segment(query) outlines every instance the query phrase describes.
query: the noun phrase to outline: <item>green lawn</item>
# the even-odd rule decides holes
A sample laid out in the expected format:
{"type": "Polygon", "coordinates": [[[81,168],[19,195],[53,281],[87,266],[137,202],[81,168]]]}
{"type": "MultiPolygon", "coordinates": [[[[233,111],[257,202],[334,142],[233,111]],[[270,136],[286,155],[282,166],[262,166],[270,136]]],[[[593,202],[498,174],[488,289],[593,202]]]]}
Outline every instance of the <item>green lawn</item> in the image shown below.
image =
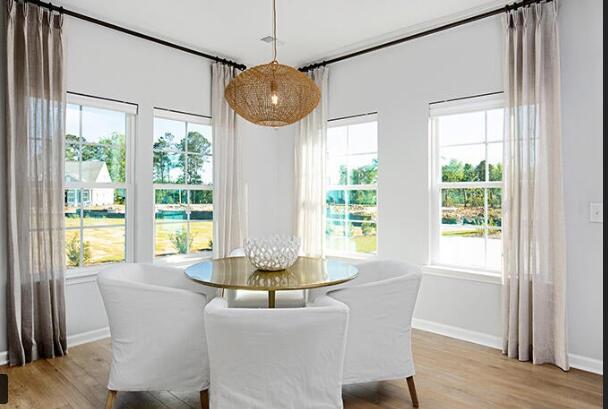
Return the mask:
{"type": "MultiPolygon", "coordinates": [[[[186,222],[178,222],[174,223],[156,223],[155,255],[159,256],[175,254],[179,253],[172,238],[181,231],[185,231],[187,227],[186,222]]],[[[207,251],[211,250],[213,237],[213,225],[211,221],[192,221],[190,224],[190,235],[191,243],[189,252],[194,252],[207,251]]]]}
{"type": "MultiPolygon", "coordinates": [[[[86,217],[83,219],[85,252],[84,262],[85,266],[89,265],[125,261],[125,240],[124,219],[114,218],[94,218],[86,217]],[[111,227],[98,228],[102,225],[111,227]]],[[[343,237],[328,237],[328,247],[334,249],[362,253],[375,253],[377,248],[377,238],[375,234],[363,235],[360,228],[356,228],[348,242],[344,241],[343,237]],[[342,248],[346,245],[347,249],[342,248]]],[[[155,255],[159,256],[179,254],[174,239],[176,234],[181,230],[185,230],[187,226],[186,222],[156,223],[155,255]]],[[[211,251],[212,247],[213,233],[213,225],[211,221],[191,221],[190,226],[190,235],[191,241],[189,252],[211,251]]],[[[66,217],[65,222],[67,228],[66,233],[66,260],[69,267],[74,267],[79,264],[73,257],[78,258],[80,234],[78,229],[69,230],[80,226],[80,218],[66,217]],[[74,253],[71,261],[68,255],[71,250],[74,253]],[[75,240],[74,246],[70,246],[71,240],[75,240]]]]}
{"type": "MultiPolygon", "coordinates": [[[[106,228],[85,228],[83,231],[84,235],[83,266],[98,264],[123,261],[125,260],[125,232],[124,219],[110,218],[105,219],[93,218],[83,218],[84,227],[105,225],[103,226],[113,226],[106,228]]],[[[76,229],[74,230],[66,230],[66,262],[69,267],[73,267],[78,266],[78,259],[80,235],[80,231],[76,229]]],[[[80,226],[80,220],[77,218],[67,218],[65,223],[67,228],[80,226]]]]}
{"type": "MultiPolygon", "coordinates": [[[[83,224],[85,228],[83,238],[85,249],[84,266],[89,265],[124,261],[125,255],[124,219],[112,218],[83,218],[83,224]],[[116,227],[102,228],[91,227],[100,225],[116,227]]],[[[179,254],[172,237],[182,229],[186,230],[186,223],[182,222],[175,223],[160,223],[156,225],[155,255],[160,256],[174,254],[179,254]]],[[[189,252],[209,251],[213,235],[213,226],[211,221],[192,221],[190,225],[190,233],[191,243],[189,252]]],[[[68,217],[65,221],[66,227],[66,261],[69,267],[74,267],[78,265],[78,261],[67,256],[70,251],[75,252],[73,257],[78,258],[79,229],[69,230],[80,226],[80,219],[68,217]],[[75,239],[74,246],[69,245],[75,239]]]]}

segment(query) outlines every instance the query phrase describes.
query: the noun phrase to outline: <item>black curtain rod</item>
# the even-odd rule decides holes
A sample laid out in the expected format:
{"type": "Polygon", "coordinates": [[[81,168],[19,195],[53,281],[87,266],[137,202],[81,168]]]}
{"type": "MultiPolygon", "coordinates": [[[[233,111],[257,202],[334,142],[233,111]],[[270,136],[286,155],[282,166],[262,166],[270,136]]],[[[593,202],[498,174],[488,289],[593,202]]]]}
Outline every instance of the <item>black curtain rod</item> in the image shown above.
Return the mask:
{"type": "Polygon", "coordinates": [[[75,95],[83,97],[98,99],[108,101],[114,102],[131,105],[138,107],[139,107],[139,104],[137,103],[121,100],[107,97],[103,97],[95,95],[87,94],[68,90],[68,91],[65,92],[68,94],[75,95]]]}
{"type": "Polygon", "coordinates": [[[233,61],[192,49],[164,40],[154,37],[126,28],[101,20],[58,6],[38,0],[22,0],[26,3],[29,3],[54,11],[85,21],[127,34],[138,38],[146,40],[191,54],[228,65],[240,70],[245,70],[246,66],[233,61]]]}
{"type": "Polygon", "coordinates": [[[518,3],[514,3],[479,14],[472,16],[453,22],[445,24],[435,28],[420,32],[383,43],[367,48],[344,55],[320,62],[307,65],[298,69],[303,72],[312,70],[316,68],[334,63],[362,55],[399,44],[416,39],[427,36],[463,25],[523,7],[537,3],[554,1],[552,0],[525,0],[518,3]]]}
{"type": "Polygon", "coordinates": [[[154,109],[159,110],[186,115],[199,117],[209,119],[213,117],[206,115],[188,112],[172,109],[164,108],[155,106],[154,109]]]}

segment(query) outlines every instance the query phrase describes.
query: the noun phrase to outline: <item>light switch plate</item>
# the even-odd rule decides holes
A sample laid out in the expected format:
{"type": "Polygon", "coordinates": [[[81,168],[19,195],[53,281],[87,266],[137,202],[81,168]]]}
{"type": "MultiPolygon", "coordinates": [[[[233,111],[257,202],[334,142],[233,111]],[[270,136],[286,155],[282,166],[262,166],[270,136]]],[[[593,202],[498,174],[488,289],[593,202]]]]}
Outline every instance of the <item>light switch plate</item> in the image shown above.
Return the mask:
{"type": "Polygon", "coordinates": [[[603,202],[601,203],[590,203],[590,222],[595,223],[603,223],[603,202]]]}

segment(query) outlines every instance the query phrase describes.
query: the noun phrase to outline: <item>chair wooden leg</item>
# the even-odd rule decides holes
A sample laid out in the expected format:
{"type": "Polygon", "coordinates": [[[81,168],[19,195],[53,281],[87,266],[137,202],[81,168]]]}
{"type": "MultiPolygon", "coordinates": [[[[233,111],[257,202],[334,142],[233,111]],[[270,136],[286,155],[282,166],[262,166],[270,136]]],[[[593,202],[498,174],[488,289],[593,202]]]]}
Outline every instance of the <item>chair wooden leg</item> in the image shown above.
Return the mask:
{"type": "Polygon", "coordinates": [[[200,391],[200,399],[201,409],[209,409],[209,397],[208,390],[202,390],[204,391],[200,391]]]}
{"type": "Polygon", "coordinates": [[[108,390],[106,401],[105,409],[112,409],[113,407],[113,403],[116,397],[117,391],[112,390],[108,390]]]}
{"type": "Polygon", "coordinates": [[[415,408],[419,407],[419,403],[418,401],[417,394],[414,381],[413,376],[411,376],[406,378],[407,384],[411,398],[413,406],[415,408]]]}

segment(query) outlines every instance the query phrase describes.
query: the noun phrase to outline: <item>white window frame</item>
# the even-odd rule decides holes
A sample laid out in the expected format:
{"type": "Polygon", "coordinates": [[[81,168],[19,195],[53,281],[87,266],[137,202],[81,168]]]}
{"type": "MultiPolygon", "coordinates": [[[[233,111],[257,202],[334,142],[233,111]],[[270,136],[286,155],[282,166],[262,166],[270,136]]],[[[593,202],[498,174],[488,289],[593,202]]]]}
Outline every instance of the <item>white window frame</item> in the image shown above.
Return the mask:
{"type": "MultiPolygon", "coordinates": [[[[172,264],[185,262],[185,264],[194,260],[208,259],[213,257],[213,250],[209,254],[203,253],[192,253],[158,256],[156,254],[156,228],[157,224],[156,215],[156,190],[185,190],[187,198],[187,219],[183,221],[187,227],[187,238],[190,239],[190,191],[202,190],[211,191],[215,203],[215,193],[213,183],[196,185],[197,184],[159,183],[153,183],[152,196],[153,210],[152,215],[153,231],[154,235],[152,243],[152,251],[154,262],[172,264]]],[[[184,113],[166,109],[158,108],[154,108],[154,119],[158,118],[179,121],[185,123],[185,135],[187,135],[188,129],[187,124],[191,123],[208,126],[212,126],[212,118],[207,116],[184,113]]],[[[212,131],[211,151],[211,155],[213,161],[212,170],[212,181],[215,181],[215,170],[216,166],[215,153],[215,136],[212,131]]],[[[215,211],[214,210],[212,220],[214,232],[216,227],[215,211]]],[[[184,175],[187,175],[188,159],[185,163],[184,175]]],[[[161,222],[159,224],[174,224],[178,222],[161,222]]],[[[154,153],[153,147],[151,152],[154,153]]]]}
{"type": "MultiPolygon", "coordinates": [[[[135,205],[133,184],[134,166],[134,154],[133,144],[136,133],[136,123],[138,111],[138,105],[134,104],[72,93],[67,93],[66,102],[70,105],[76,105],[103,109],[125,113],[125,142],[126,156],[125,183],[66,182],[64,179],[63,187],[64,191],[70,189],[88,189],[99,188],[124,189],[126,194],[125,213],[125,261],[121,262],[96,264],[88,266],[67,267],[66,276],[76,276],[90,273],[108,266],[134,261],[134,240],[133,233],[134,211],[135,205]]],[[[80,260],[83,256],[83,244],[84,230],[94,228],[117,228],[113,225],[105,225],[84,227],[83,222],[81,202],[81,209],[80,226],[76,228],[65,228],[65,231],[72,230],[78,230],[80,234],[80,260]]],[[[79,133],[82,137],[82,110],[80,110],[79,133]]],[[[64,147],[63,158],[65,163],[65,145],[64,147]]],[[[79,159],[79,168],[83,162],[79,159]]]]}
{"type": "MultiPolygon", "coordinates": [[[[440,116],[478,112],[504,108],[503,93],[497,93],[491,95],[479,96],[431,104],[429,108],[429,132],[431,157],[430,164],[430,196],[431,201],[430,212],[430,265],[428,269],[442,272],[453,271],[457,277],[480,274],[495,277],[501,274],[501,269],[497,270],[482,266],[452,264],[444,262],[440,259],[441,213],[441,190],[447,188],[479,188],[483,189],[496,188],[503,189],[503,181],[463,182],[442,182],[442,178],[439,137],[437,127],[437,120],[440,116]]],[[[485,173],[489,176],[488,145],[499,141],[488,142],[487,111],[485,117],[485,139],[483,143],[485,147],[486,168],[485,173]]],[[[488,208],[488,197],[484,194],[484,208],[485,226],[487,226],[488,208]]],[[[487,251],[488,229],[484,227],[484,258],[487,258],[487,251]]],[[[450,147],[474,145],[474,143],[449,145],[450,147]]]]}
{"type": "MultiPolygon", "coordinates": [[[[378,181],[374,184],[369,184],[355,185],[351,184],[339,185],[328,185],[324,179],[324,185],[323,230],[325,232],[328,220],[337,221],[344,221],[346,231],[350,231],[346,227],[349,221],[348,214],[349,201],[347,192],[350,190],[374,190],[376,193],[376,218],[375,222],[376,228],[376,253],[349,252],[342,252],[333,250],[327,248],[326,235],[323,236],[325,254],[331,257],[349,259],[368,259],[377,257],[379,246],[379,202],[378,181]],[[325,209],[325,202],[328,191],[334,191],[336,190],[345,192],[345,210],[346,212],[344,220],[338,219],[329,219],[326,214],[325,209]]],[[[328,121],[328,129],[332,128],[349,126],[366,123],[376,123],[376,152],[363,152],[355,154],[346,154],[334,156],[335,157],[345,157],[348,161],[348,157],[355,156],[375,154],[380,168],[378,149],[378,118],[377,113],[371,113],[328,121]]],[[[326,150],[325,157],[326,163],[328,154],[326,150]]],[[[347,139],[347,153],[348,151],[348,137],[347,139]]]]}

